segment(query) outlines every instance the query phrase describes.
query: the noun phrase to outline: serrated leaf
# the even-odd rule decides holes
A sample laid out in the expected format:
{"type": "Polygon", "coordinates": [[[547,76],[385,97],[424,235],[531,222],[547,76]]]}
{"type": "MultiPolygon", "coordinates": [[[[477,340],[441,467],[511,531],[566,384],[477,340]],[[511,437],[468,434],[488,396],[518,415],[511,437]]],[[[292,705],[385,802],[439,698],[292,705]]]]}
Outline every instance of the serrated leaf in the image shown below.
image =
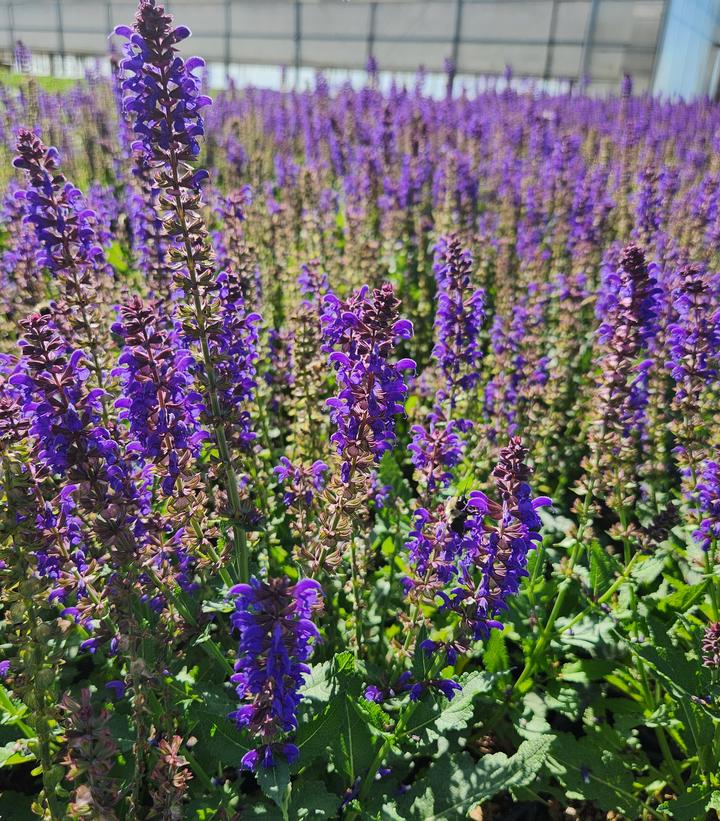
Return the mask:
{"type": "Polygon", "coordinates": [[[631,572],[631,577],[641,584],[650,584],[656,580],[661,574],[665,565],[666,559],[666,555],[663,554],[659,555],[651,555],[633,568],[631,572]]]}
{"type": "Polygon", "coordinates": [[[341,802],[341,798],[331,794],[327,791],[325,784],[320,781],[301,781],[293,785],[290,809],[290,818],[295,819],[327,819],[335,816],[341,802]]]}
{"type": "Polygon", "coordinates": [[[484,666],[487,671],[493,673],[504,672],[508,670],[509,664],[509,658],[506,646],[504,633],[500,630],[492,630],[486,643],[483,658],[484,666]]]}
{"type": "Polygon", "coordinates": [[[590,584],[594,597],[597,598],[609,588],[615,580],[616,576],[622,572],[622,566],[618,560],[607,552],[602,546],[593,541],[589,546],[590,570],[590,584]]]}
{"type": "Polygon", "coordinates": [[[463,729],[474,714],[474,704],[476,697],[482,694],[491,692],[493,683],[497,679],[496,675],[483,671],[477,671],[461,677],[459,681],[462,687],[462,691],[455,695],[452,700],[446,700],[435,723],[436,729],[442,734],[449,731],[463,729]]]}
{"type": "Polygon", "coordinates": [[[335,687],[332,676],[333,661],[327,661],[320,664],[310,666],[310,673],[306,674],[304,684],[300,690],[301,695],[306,698],[316,702],[323,703],[328,701],[332,695],[335,687]]]}
{"type": "MultiPolygon", "coordinates": [[[[706,816],[704,811],[715,808],[710,806],[711,797],[708,788],[695,784],[676,798],[662,804],[657,808],[666,813],[676,821],[695,821],[706,816]]],[[[720,792],[714,794],[720,796],[720,792]]]]}
{"type": "Polygon", "coordinates": [[[523,697],[522,708],[522,715],[516,718],[515,723],[516,730],[521,737],[526,738],[535,738],[550,733],[550,726],[546,718],[547,706],[538,693],[530,692],[523,697]]]}
{"type": "Polygon", "coordinates": [[[274,767],[259,767],[256,773],[256,779],[264,795],[275,803],[285,813],[289,802],[290,794],[290,772],[289,767],[286,761],[279,759],[274,767]]]}
{"type": "Polygon", "coordinates": [[[542,767],[553,739],[552,735],[547,737],[524,741],[516,753],[510,757],[502,753],[484,756],[477,762],[465,753],[443,756],[432,764],[426,773],[421,775],[413,789],[397,804],[397,817],[427,821],[461,818],[479,804],[506,790],[531,784],[542,767]]]}
{"type": "Polygon", "coordinates": [[[595,801],[604,810],[620,810],[632,818],[642,818],[642,803],[636,799],[633,793],[633,776],[630,757],[618,755],[617,749],[609,748],[604,744],[605,736],[597,740],[587,735],[578,739],[567,733],[558,735],[548,758],[552,772],[566,789],[569,797],[595,801]]]}

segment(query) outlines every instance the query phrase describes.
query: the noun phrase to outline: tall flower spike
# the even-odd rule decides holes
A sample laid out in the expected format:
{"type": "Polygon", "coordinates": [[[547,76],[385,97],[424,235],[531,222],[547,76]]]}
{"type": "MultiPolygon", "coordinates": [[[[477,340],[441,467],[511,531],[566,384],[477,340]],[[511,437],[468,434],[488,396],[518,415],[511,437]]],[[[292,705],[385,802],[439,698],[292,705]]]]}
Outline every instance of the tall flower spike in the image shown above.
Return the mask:
{"type": "Polygon", "coordinates": [[[631,245],[623,249],[618,268],[605,270],[597,311],[602,320],[597,333],[597,365],[600,372],[596,395],[597,407],[590,437],[589,469],[599,489],[617,488],[619,484],[627,486],[636,482],[636,468],[645,429],[649,370],[652,360],[637,361],[657,332],[658,292],[653,267],[647,264],[643,253],[637,246],[631,245]]]}
{"type": "Polygon", "coordinates": [[[176,44],[191,35],[186,26],[172,27],[172,17],[152,0],[140,0],[134,27],[120,26],[114,32],[129,39],[121,69],[126,73],[122,82],[124,110],[130,115],[138,139],[133,148],[144,152],[153,167],[160,194],[159,205],[164,212],[163,223],[170,245],[169,252],[177,285],[185,294],[187,305],[182,307],[183,329],[189,338],[197,340],[201,350],[207,400],[206,409],[211,420],[225,475],[225,487],[230,507],[234,546],[238,554],[241,580],[249,577],[249,560],[246,537],[243,527],[244,513],[236,472],[225,429],[227,409],[223,408],[218,389],[218,376],[213,351],[213,339],[222,348],[223,324],[216,296],[219,286],[215,272],[215,262],[208,231],[201,213],[202,203],[200,184],[208,175],[205,170],[194,170],[193,163],[200,150],[199,139],[205,131],[201,110],[212,102],[210,98],[200,93],[200,79],[193,73],[205,64],[200,58],[193,57],[185,61],[177,53],[176,44]]]}
{"type": "Polygon", "coordinates": [[[670,356],[667,366],[670,370],[675,386],[673,405],[678,417],[670,423],[677,442],[675,453],[687,485],[702,459],[707,453],[707,446],[712,438],[707,420],[712,418],[714,401],[713,388],[720,384],[720,310],[716,304],[709,276],[697,266],[689,265],[680,270],[677,284],[671,295],[676,318],[668,327],[667,344],[670,356]]]}
{"type": "Polygon", "coordinates": [[[132,149],[143,152],[152,165],[160,192],[160,206],[165,211],[164,226],[172,241],[171,255],[177,283],[194,302],[194,314],[189,324],[195,332],[203,333],[210,318],[206,300],[214,285],[214,262],[207,229],[200,214],[201,203],[200,182],[208,176],[205,170],[195,171],[192,164],[201,150],[197,139],[205,133],[201,109],[211,104],[210,98],[200,93],[200,80],[192,73],[205,64],[200,58],[193,57],[186,61],[177,55],[176,44],[191,35],[186,26],[172,27],[172,17],[152,0],[140,0],[133,30],[126,26],[117,27],[114,32],[129,39],[121,66],[125,76],[122,82],[124,109],[131,118],[137,139],[132,149]]]}
{"type": "MultiPolygon", "coordinates": [[[[413,576],[405,580],[406,594],[416,605],[433,604],[437,596],[442,600],[441,611],[456,612],[460,617],[459,631],[452,645],[445,647],[450,662],[454,663],[458,651],[466,647],[468,641],[486,638],[492,628],[501,627],[500,616],[507,607],[508,599],[518,592],[521,579],[526,574],[527,554],[540,539],[539,530],[541,523],[535,510],[552,502],[546,497],[533,498],[528,481],[531,471],[524,461],[528,453],[519,438],[513,438],[501,453],[492,475],[500,501],[493,501],[480,491],[472,491],[459,512],[441,506],[434,510],[418,509],[415,527],[407,544],[413,576]]],[[[424,643],[424,649],[434,651],[440,647],[434,641],[424,643]]]]}
{"type": "Polygon", "coordinates": [[[16,197],[24,201],[26,212],[26,221],[34,227],[40,246],[37,256],[38,264],[49,269],[60,281],[64,301],[60,308],[76,335],[79,346],[90,352],[95,377],[99,386],[103,386],[102,360],[97,331],[99,326],[97,284],[107,271],[107,264],[95,230],[96,216],[83,200],[81,192],[70,183],[59,170],[59,155],[57,149],[46,146],[32,131],[20,130],[17,143],[17,155],[13,163],[15,167],[27,172],[28,190],[16,192],[16,197]]]}
{"type": "Polygon", "coordinates": [[[402,371],[415,369],[415,362],[407,358],[393,363],[390,358],[398,340],[412,338],[412,323],[398,317],[399,302],[390,283],[370,293],[366,285],[345,301],[341,301],[332,293],[325,297],[326,310],[322,318],[325,341],[324,350],[332,352],[328,360],[334,365],[341,390],[338,396],[328,400],[332,420],[337,428],[331,438],[344,458],[342,471],[345,481],[358,462],[376,460],[393,447],[395,441],[394,417],[404,411],[403,404],[407,391],[402,371]]]}
{"type": "Polygon", "coordinates": [[[94,526],[102,542],[126,559],[136,551],[136,537],[145,505],[142,491],[135,485],[132,468],[112,434],[101,422],[101,389],[88,387],[89,371],[83,352],[69,348],[54,329],[48,316],[33,315],[20,323],[24,333],[21,343],[25,368],[11,377],[10,382],[19,388],[24,396],[23,411],[31,418],[30,433],[36,443],[37,460],[45,467],[73,484],[64,489],[73,492],[79,508],[97,515],[94,526]]]}
{"type": "Polygon", "coordinates": [[[249,584],[236,585],[230,593],[235,596],[235,611],[231,617],[233,627],[239,634],[238,658],[232,679],[240,699],[247,702],[231,715],[240,727],[247,728],[258,747],[243,756],[242,765],[252,769],[274,766],[278,754],[291,762],[297,758],[299,749],[286,738],[297,728],[296,711],[301,699],[299,690],[309,669],[306,665],[319,634],[311,618],[322,606],[322,590],[317,582],[307,578],[292,586],[287,578],[272,579],[266,582],[253,578],[249,584]]]}
{"type": "Polygon", "coordinates": [[[485,317],[485,293],[482,288],[472,290],[471,279],[473,259],[469,250],[463,248],[459,237],[451,235],[446,237],[441,237],[435,247],[435,259],[433,267],[437,283],[437,309],[435,321],[437,340],[433,353],[445,378],[445,388],[452,405],[457,401],[456,390],[470,390],[480,379],[479,368],[482,358],[482,351],[479,336],[485,317]]]}
{"type": "Polygon", "coordinates": [[[172,495],[178,478],[188,471],[188,462],[198,455],[201,444],[206,435],[199,425],[198,419],[202,405],[200,396],[195,392],[190,371],[194,361],[189,353],[176,345],[158,324],[156,311],[147,306],[136,296],[128,305],[120,306],[121,320],[113,325],[113,331],[124,339],[125,346],[119,358],[119,367],[113,370],[113,376],[121,378],[122,396],[114,403],[120,410],[119,418],[128,420],[130,432],[134,439],[128,449],[156,465],[164,495],[172,495]]]}

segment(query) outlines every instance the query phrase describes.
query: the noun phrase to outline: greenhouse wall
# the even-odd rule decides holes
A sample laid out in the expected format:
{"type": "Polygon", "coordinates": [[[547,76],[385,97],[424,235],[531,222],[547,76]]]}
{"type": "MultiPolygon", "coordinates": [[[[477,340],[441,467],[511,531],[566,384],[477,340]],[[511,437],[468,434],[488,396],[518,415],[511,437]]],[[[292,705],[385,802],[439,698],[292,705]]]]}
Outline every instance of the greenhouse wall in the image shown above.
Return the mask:
{"type": "MultiPolygon", "coordinates": [[[[591,92],[616,88],[624,73],[632,75],[636,92],[648,89],[691,96],[713,91],[715,51],[713,44],[720,0],[453,0],[358,2],[294,0],[205,0],[174,0],[165,4],[193,29],[192,50],[219,67],[257,66],[287,67],[284,80],[302,81],[307,69],[363,70],[371,56],[384,71],[412,72],[421,65],[430,73],[443,71],[448,59],[454,63],[458,75],[498,77],[509,65],[516,76],[585,84],[591,92]]],[[[20,40],[38,55],[46,55],[48,68],[63,73],[76,70],[77,58],[103,56],[109,29],[133,16],[135,3],[79,0],[0,0],[0,48],[6,63],[11,62],[14,42],[20,40]]]]}

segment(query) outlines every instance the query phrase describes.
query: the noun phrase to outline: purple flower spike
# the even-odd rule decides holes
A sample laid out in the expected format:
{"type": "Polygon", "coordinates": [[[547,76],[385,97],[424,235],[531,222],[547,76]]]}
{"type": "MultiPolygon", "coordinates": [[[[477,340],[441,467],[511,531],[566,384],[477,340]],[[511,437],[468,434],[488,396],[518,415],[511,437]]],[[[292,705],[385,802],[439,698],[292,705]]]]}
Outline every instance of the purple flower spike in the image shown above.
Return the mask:
{"type": "Polygon", "coordinates": [[[405,358],[394,364],[390,359],[398,337],[408,338],[412,333],[412,323],[398,319],[399,302],[390,284],[386,283],[371,294],[367,286],[360,289],[345,303],[332,294],[325,295],[325,311],[322,318],[325,341],[324,350],[329,353],[341,390],[339,395],[327,401],[336,430],[331,438],[344,458],[343,476],[347,477],[358,462],[377,460],[395,444],[394,417],[403,412],[407,386],[401,372],[415,367],[414,361],[405,358]]]}
{"type": "Polygon", "coordinates": [[[438,340],[432,352],[446,380],[446,389],[452,405],[456,399],[456,389],[468,390],[476,385],[480,377],[479,368],[483,357],[479,336],[485,317],[485,292],[481,289],[472,290],[471,277],[473,262],[472,254],[463,247],[458,237],[453,235],[448,237],[441,237],[435,248],[435,260],[433,268],[438,286],[435,326],[438,340]]]}
{"type": "Polygon", "coordinates": [[[308,669],[304,662],[308,660],[320,635],[311,618],[322,606],[322,589],[316,581],[306,578],[292,586],[286,577],[265,582],[253,578],[250,583],[237,585],[230,592],[235,598],[235,611],[232,616],[232,625],[239,635],[238,658],[231,681],[235,684],[238,696],[245,703],[230,716],[240,727],[247,728],[251,736],[260,746],[246,755],[241,763],[248,768],[273,767],[278,754],[290,762],[297,757],[297,748],[282,737],[294,731],[297,725],[296,712],[301,699],[299,692],[308,669]]]}

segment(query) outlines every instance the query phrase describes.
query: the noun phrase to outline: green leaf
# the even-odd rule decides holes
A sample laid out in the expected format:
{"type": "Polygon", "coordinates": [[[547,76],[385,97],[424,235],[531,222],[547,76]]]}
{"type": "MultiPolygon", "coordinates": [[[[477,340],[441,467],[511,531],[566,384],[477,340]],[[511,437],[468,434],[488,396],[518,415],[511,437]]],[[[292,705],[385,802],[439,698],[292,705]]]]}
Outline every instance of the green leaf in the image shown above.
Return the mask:
{"type": "Polygon", "coordinates": [[[687,612],[694,603],[704,595],[707,586],[705,582],[694,585],[685,585],[675,579],[671,579],[672,586],[676,588],[673,593],[667,594],[661,597],[657,603],[658,611],[663,612],[672,611],[687,612]]]}
{"type": "Polygon", "coordinates": [[[650,556],[642,561],[632,569],[631,574],[632,578],[641,584],[650,584],[656,580],[663,570],[667,556],[663,553],[650,556]]]}
{"type": "Polygon", "coordinates": [[[320,664],[310,666],[310,673],[306,675],[304,684],[300,691],[303,698],[309,699],[315,702],[322,703],[329,701],[334,691],[335,685],[332,675],[333,661],[327,661],[320,664]]]}
{"type": "Polygon", "coordinates": [[[299,724],[295,742],[301,751],[297,766],[307,766],[324,753],[331,743],[332,739],[336,738],[342,729],[341,699],[339,697],[318,711],[312,704],[309,709],[303,709],[300,715],[299,724]]]}
{"type": "MultiPolygon", "coordinates": [[[[657,808],[664,812],[677,821],[697,821],[697,819],[705,818],[706,810],[718,808],[712,806],[712,797],[709,793],[709,788],[696,784],[692,786],[676,798],[662,804],[657,808]]],[[[713,793],[719,797],[720,793],[713,793]]]]}
{"type": "Polygon", "coordinates": [[[483,671],[477,671],[460,677],[459,682],[462,687],[462,691],[455,695],[453,699],[448,701],[444,699],[445,703],[435,723],[436,729],[442,734],[449,731],[463,729],[472,718],[474,711],[474,703],[477,696],[491,692],[493,683],[497,679],[496,675],[483,671]]]}
{"type": "Polygon", "coordinates": [[[601,659],[585,659],[564,664],[560,672],[559,678],[565,681],[583,684],[587,684],[593,681],[601,680],[616,669],[617,665],[614,661],[601,659]]]}
{"type": "Polygon", "coordinates": [[[251,748],[246,737],[227,716],[236,708],[236,703],[225,690],[218,687],[207,686],[198,693],[199,699],[189,705],[187,715],[193,733],[199,740],[193,751],[196,757],[205,764],[208,770],[215,770],[220,762],[237,768],[243,756],[251,748]]]}
{"type": "Polygon", "coordinates": [[[630,755],[619,755],[617,749],[607,745],[605,736],[596,739],[588,735],[578,739],[567,733],[559,734],[549,756],[550,769],[567,791],[568,797],[594,801],[604,810],[620,810],[632,818],[642,818],[642,803],[635,798],[633,791],[632,759],[630,755]]]}
{"type": "Polygon", "coordinates": [[[274,767],[259,767],[256,773],[257,781],[264,795],[275,803],[287,818],[287,809],[290,797],[290,771],[287,762],[279,759],[274,767]]]}
{"type": "Polygon", "coordinates": [[[716,811],[720,811],[720,791],[714,791],[711,796],[709,801],[706,807],[707,811],[711,809],[716,811]]]}
{"type": "Polygon", "coordinates": [[[615,580],[616,576],[622,573],[622,566],[618,560],[607,552],[608,551],[596,542],[591,542],[589,546],[590,570],[590,583],[594,598],[597,598],[605,592],[612,584],[615,580]]]}
{"type": "Polygon", "coordinates": [[[35,755],[29,750],[25,741],[13,741],[0,747],[0,768],[5,767],[9,767],[35,760],[35,755]]]}
{"type": "Polygon", "coordinates": [[[506,646],[504,633],[500,630],[492,630],[486,643],[483,658],[484,666],[486,670],[492,673],[506,672],[509,667],[509,658],[506,646]]]}
{"type": "Polygon", "coordinates": [[[542,767],[553,740],[552,735],[524,741],[514,755],[510,757],[502,753],[485,756],[477,762],[465,753],[443,756],[433,763],[425,774],[421,775],[415,785],[397,806],[397,817],[427,821],[462,817],[479,804],[506,790],[531,784],[542,767]]]}
{"type": "Polygon", "coordinates": [[[341,798],[329,793],[321,781],[314,780],[312,781],[301,781],[293,785],[290,813],[291,819],[327,819],[335,816],[341,802],[341,798]]]}
{"type": "Polygon", "coordinates": [[[364,675],[359,668],[352,653],[343,652],[327,663],[312,668],[311,678],[302,693],[317,703],[303,706],[300,716],[296,742],[301,752],[299,763],[304,767],[323,754],[329,748],[336,767],[351,781],[368,767],[373,757],[376,744],[373,737],[381,732],[387,718],[381,707],[361,700],[364,675]],[[324,704],[325,708],[318,710],[317,704],[324,704]]]}
{"type": "Polygon", "coordinates": [[[350,783],[368,768],[373,758],[375,745],[367,722],[353,706],[351,697],[346,693],[339,698],[340,716],[340,731],[331,741],[331,748],[335,764],[347,777],[350,783]]]}

